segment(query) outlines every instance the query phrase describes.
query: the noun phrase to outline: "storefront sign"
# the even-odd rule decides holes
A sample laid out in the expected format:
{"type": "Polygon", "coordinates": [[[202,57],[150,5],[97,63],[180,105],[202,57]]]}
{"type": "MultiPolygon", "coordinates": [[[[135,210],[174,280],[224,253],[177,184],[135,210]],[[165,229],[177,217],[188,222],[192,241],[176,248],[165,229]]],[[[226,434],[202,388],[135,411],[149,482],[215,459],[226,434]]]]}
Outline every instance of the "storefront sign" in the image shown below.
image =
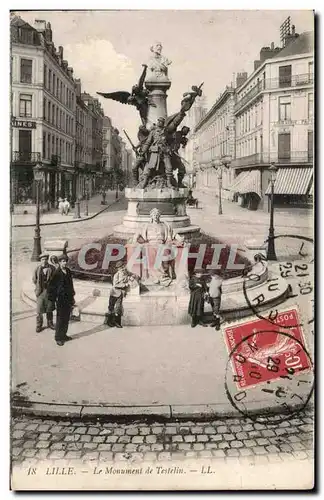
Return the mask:
{"type": "Polygon", "coordinates": [[[12,126],[16,128],[22,128],[35,129],[36,127],[36,122],[29,121],[25,121],[14,119],[12,119],[12,126]]]}

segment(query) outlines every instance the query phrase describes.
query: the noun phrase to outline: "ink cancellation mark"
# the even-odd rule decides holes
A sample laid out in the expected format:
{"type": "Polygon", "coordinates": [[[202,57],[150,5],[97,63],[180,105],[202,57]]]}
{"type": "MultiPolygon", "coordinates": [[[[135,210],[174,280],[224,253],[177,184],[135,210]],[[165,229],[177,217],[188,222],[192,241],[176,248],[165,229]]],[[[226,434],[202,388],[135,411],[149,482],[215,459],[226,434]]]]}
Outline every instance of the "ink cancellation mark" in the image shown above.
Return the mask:
{"type": "Polygon", "coordinates": [[[273,407],[280,408],[283,414],[288,414],[280,420],[289,418],[306,407],[312,395],[314,382],[311,358],[304,344],[304,337],[301,327],[293,327],[289,332],[281,330],[299,321],[297,309],[279,312],[276,325],[270,329],[267,321],[259,319],[239,324],[225,329],[225,336],[226,344],[229,354],[225,375],[225,391],[232,406],[245,416],[261,421],[263,416],[273,407]],[[262,407],[256,415],[256,407],[262,403],[262,407]]]}

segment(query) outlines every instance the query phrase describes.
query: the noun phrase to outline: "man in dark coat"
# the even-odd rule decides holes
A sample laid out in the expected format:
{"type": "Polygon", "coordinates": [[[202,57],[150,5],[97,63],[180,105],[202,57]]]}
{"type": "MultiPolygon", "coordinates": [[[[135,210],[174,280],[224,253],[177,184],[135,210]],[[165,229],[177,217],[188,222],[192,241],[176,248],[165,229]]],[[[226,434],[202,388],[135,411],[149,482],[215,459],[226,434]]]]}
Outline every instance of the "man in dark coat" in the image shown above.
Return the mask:
{"type": "Polygon", "coordinates": [[[205,284],[202,279],[202,274],[197,272],[192,275],[189,281],[190,297],[188,308],[188,312],[192,318],[191,327],[194,327],[198,324],[205,327],[206,326],[203,322],[204,306],[204,300],[207,289],[205,284]]]}
{"type": "Polygon", "coordinates": [[[54,273],[55,269],[54,267],[50,265],[48,261],[49,257],[48,253],[44,253],[40,255],[40,264],[35,270],[33,274],[32,280],[35,285],[35,293],[37,301],[36,331],[38,333],[42,331],[43,321],[43,314],[46,314],[48,328],[55,329],[53,322],[53,317],[54,303],[51,303],[48,298],[48,289],[49,283],[54,273]]]}
{"type": "Polygon", "coordinates": [[[57,315],[55,333],[55,340],[58,346],[63,346],[66,341],[73,340],[67,334],[69,321],[72,308],[75,303],[74,297],[75,293],[73,283],[71,271],[66,266],[69,258],[63,254],[58,258],[59,264],[59,268],[55,270],[51,281],[48,288],[48,296],[51,301],[56,304],[57,315]]]}

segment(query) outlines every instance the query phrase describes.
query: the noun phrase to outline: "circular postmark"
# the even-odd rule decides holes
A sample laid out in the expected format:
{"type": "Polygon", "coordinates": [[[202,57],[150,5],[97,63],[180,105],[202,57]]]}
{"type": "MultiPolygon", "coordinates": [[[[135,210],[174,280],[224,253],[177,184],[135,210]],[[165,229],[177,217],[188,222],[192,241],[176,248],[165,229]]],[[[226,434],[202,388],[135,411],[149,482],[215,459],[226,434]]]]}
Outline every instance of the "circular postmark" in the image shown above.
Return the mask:
{"type": "Polygon", "coordinates": [[[225,334],[227,346],[230,351],[225,373],[225,392],[231,405],[244,416],[261,423],[273,413],[277,413],[276,422],[290,419],[308,406],[314,387],[314,380],[313,365],[311,357],[302,341],[301,332],[294,331],[295,335],[275,329],[262,330],[258,329],[258,320],[225,329],[225,334]],[[248,331],[253,333],[245,335],[248,331]]]}
{"type": "MultiPolygon", "coordinates": [[[[296,247],[296,259],[277,262],[272,262],[272,271],[265,284],[261,292],[257,287],[248,287],[247,283],[252,280],[257,284],[260,279],[260,275],[251,273],[243,273],[243,293],[247,306],[256,317],[267,321],[271,325],[275,325],[278,314],[278,310],[274,307],[269,307],[266,313],[261,313],[267,300],[274,294],[278,292],[282,286],[282,280],[287,280],[289,293],[285,298],[291,299],[295,298],[296,302],[304,302],[313,303],[314,277],[314,266],[313,259],[304,259],[308,256],[312,256],[313,250],[313,239],[304,236],[294,235],[277,235],[274,239],[290,238],[294,240],[302,240],[302,244],[296,247]],[[305,243],[309,246],[304,249],[305,243]]],[[[312,311],[305,316],[310,316],[305,323],[310,324],[314,321],[312,311]]],[[[288,325],[285,327],[289,329],[304,325],[302,323],[288,325]]]]}

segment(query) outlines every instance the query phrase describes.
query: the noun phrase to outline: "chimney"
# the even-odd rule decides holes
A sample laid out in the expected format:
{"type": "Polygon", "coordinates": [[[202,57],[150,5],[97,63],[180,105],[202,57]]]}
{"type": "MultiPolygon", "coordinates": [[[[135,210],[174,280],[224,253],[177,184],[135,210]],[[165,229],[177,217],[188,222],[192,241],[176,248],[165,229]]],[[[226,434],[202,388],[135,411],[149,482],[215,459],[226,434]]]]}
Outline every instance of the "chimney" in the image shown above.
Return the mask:
{"type": "Polygon", "coordinates": [[[46,22],[47,21],[43,20],[36,19],[34,22],[34,26],[37,31],[40,32],[45,32],[46,28],[46,22]]]}
{"type": "Polygon", "coordinates": [[[261,61],[259,60],[254,60],[254,71],[258,69],[260,67],[261,63],[261,61]]]}
{"type": "Polygon", "coordinates": [[[284,47],[285,47],[297,38],[299,37],[299,34],[295,32],[295,25],[292,25],[292,33],[287,34],[284,40],[284,47]]]}
{"type": "Polygon", "coordinates": [[[248,76],[247,72],[240,72],[242,73],[237,73],[236,82],[236,88],[237,88],[243,85],[246,80],[247,80],[248,76]]]}
{"type": "Polygon", "coordinates": [[[46,41],[51,42],[52,42],[52,35],[51,24],[48,22],[46,25],[45,33],[45,37],[46,41]]]}
{"type": "Polygon", "coordinates": [[[63,60],[63,48],[64,47],[60,46],[58,48],[58,53],[60,60],[63,60]]]}
{"type": "Polygon", "coordinates": [[[260,63],[262,64],[266,59],[270,59],[274,57],[281,49],[277,47],[274,46],[274,42],[272,42],[271,45],[271,47],[263,47],[260,52],[260,63]]]}
{"type": "Polygon", "coordinates": [[[79,98],[81,95],[81,79],[75,79],[75,86],[76,90],[76,94],[79,98]]]}
{"type": "Polygon", "coordinates": [[[67,72],[71,79],[72,77],[73,79],[73,68],[71,67],[67,67],[67,72]]]}

